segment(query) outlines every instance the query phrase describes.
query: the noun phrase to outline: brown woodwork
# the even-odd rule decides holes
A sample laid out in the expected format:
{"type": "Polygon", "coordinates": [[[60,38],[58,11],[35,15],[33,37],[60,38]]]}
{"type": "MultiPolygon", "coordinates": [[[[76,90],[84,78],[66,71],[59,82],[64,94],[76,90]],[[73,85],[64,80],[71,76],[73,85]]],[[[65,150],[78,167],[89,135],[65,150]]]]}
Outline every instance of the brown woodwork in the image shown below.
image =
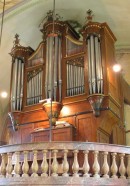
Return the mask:
{"type": "MultiPolygon", "coordinates": [[[[75,128],[72,126],[68,127],[56,128],[52,129],[52,141],[74,141],[75,137],[75,132],[76,134],[75,128]]],[[[50,131],[49,129],[45,129],[47,130],[32,132],[31,135],[31,142],[38,142],[45,141],[49,141],[50,131]]]]}
{"type": "MultiPolygon", "coordinates": [[[[62,41],[62,61],[61,65],[62,73],[62,103],[63,107],[60,113],[59,118],[60,121],[65,121],[73,125],[76,129],[77,134],[76,139],[78,141],[87,141],[111,143],[125,144],[125,132],[123,126],[123,105],[124,99],[128,104],[130,101],[128,96],[130,91],[126,83],[120,84],[122,83],[120,73],[119,75],[115,74],[112,70],[112,66],[115,62],[114,41],[115,43],[116,39],[112,32],[106,23],[100,23],[90,22],[83,27],[82,32],[83,38],[82,45],[82,51],[67,56],[67,43],[66,41],[68,38],[75,42],[79,43],[79,36],[76,32],[67,22],[60,21],[56,20],[54,25],[55,29],[54,35],[60,36],[62,41]],[[100,34],[101,42],[102,61],[103,65],[104,91],[104,97],[102,105],[100,112],[101,112],[100,116],[96,118],[93,114],[93,111],[89,102],[87,99],[89,95],[88,74],[88,57],[86,41],[87,35],[91,33],[100,34]],[[81,60],[84,67],[84,93],[73,96],[67,96],[67,62],[72,63],[81,63],[81,60]],[[123,98],[123,88],[127,89],[123,98]],[[63,110],[68,109],[68,112],[63,110]]],[[[19,114],[15,114],[15,119],[18,119],[19,123],[19,129],[17,132],[13,132],[9,126],[10,136],[9,143],[17,143],[30,142],[31,136],[37,136],[37,140],[48,140],[48,130],[36,133],[32,133],[35,128],[49,128],[49,123],[47,114],[42,108],[42,104],[39,103],[27,106],[26,104],[27,96],[27,72],[30,72],[38,68],[42,68],[43,72],[42,82],[43,86],[42,91],[42,99],[45,99],[45,92],[44,85],[45,87],[46,59],[46,39],[48,35],[52,35],[52,30],[53,26],[52,21],[47,21],[43,26],[42,33],[43,31],[43,40],[35,51],[29,48],[27,54],[23,50],[19,50],[21,46],[14,46],[11,54],[14,59],[18,55],[25,58],[24,86],[23,105],[23,109],[19,114]],[[39,63],[29,67],[29,63],[33,60],[40,60],[37,56],[41,56],[41,50],[43,53],[43,63],[39,65],[39,63]]],[[[55,139],[60,141],[61,137],[63,137],[62,132],[65,128],[61,129],[53,129],[53,133],[57,133],[55,139]],[[61,133],[56,132],[60,131],[61,133]]]]}

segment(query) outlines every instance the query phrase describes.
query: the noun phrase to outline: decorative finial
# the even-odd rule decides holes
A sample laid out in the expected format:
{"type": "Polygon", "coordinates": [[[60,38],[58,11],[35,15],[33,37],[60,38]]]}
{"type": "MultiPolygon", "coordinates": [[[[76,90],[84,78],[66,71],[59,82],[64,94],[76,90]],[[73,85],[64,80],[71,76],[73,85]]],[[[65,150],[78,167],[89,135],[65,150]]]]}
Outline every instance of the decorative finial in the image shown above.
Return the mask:
{"type": "Polygon", "coordinates": [[[19,41],[20,41],[18,33],[17,35],[16,33],[14,43],[14,47],[17,46],[21,45],[19,43],[19,41]]]}
{"type": "Polygon", "coordinates": [[[50,10],[47,12],[47,16],[46,16],[48,21],[53,21],[53,12],[54,11],[50,10]]]}
{"type": "Polygon", "coordinates": [[[89,9],[86,13],[87,13],[87,17],[86,18],[87,22],[91,22],[94,15],[92,10],[89,9]]]}

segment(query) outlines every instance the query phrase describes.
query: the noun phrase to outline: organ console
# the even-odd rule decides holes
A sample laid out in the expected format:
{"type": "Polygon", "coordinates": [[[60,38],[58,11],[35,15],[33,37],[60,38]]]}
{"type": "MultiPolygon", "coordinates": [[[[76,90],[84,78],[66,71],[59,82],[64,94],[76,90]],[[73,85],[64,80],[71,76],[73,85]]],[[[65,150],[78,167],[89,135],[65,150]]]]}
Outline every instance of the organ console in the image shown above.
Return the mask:
{"type": "Polygon", "coordinates": [[[19,36],[16,34],[13,48],[10,53],[12,57],[11,90],[11,98],[10,111],[15,119],[19,119],[19,129],[14,133],[9,123],[9,132],[10,134],[9,143],[11,143],[11,138],[20,138],[12,141],[23,143],[22,139],[28,139],[27,142],[31,139],[27,137],[33,132],[35,128],[41,127],[46,128],[50,127],[46,109],[42,110],[42,104],[38,101],[45,99],[51,99],[52,103],[57,102],[60,106],[60,110],[57,110],[58,115],[54,116],[60,121],[65,120],[70,123],[76,128],[77,132],[76,141],[88,141],[124,144],[125,142],[125,134],[123,126],[123,92],[119,73],[118,75],[113,72],[111,67],[115,63],[114,44],[116,39],[112,32],[106,23],[93,22],[91,12],[88,12],[88,18],[86,23],[81,30],[82,38],[67,21],[60,21],[58,15],[54,21],[52,21],[53,12],[49,11],[47,15],[47,19],[41,30],[43,34],[43,40],[35,51],[30,47],[24,47],[20,45],[19,36]],[[66,106],[70,113],[63,112],[63,111],[66,106]]]}

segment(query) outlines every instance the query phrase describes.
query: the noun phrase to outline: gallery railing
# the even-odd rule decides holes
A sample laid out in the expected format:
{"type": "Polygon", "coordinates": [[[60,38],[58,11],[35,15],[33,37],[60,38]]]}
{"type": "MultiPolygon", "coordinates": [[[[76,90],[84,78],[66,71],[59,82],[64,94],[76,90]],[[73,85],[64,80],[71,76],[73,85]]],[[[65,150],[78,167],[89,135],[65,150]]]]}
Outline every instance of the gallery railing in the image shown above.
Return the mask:
{"type": "Polygon", "coordinates": [[[55,177],[84,177],[107,178],[119,178],[130,179],[130,147],[124,146],[105,144],[86,142],[41,142],[39,143],[34,143],[15,145],[1,146],[0,149],[1,158],[0,171],[0,178],[25,177],[46,177],[50,176],[55,177]],[[83,164],[79,166],[80,157],[84,157],[82,159],[83,164]],[[71,159],[73,161],[68,161],[71,159]]]}

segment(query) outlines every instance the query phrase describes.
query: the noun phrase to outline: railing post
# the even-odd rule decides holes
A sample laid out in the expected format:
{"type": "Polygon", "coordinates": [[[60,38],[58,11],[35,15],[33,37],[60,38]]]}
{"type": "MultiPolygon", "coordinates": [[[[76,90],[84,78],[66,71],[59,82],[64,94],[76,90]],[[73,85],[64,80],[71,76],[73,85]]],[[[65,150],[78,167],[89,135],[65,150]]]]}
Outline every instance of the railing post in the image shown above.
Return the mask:
{"type": "Polygon", "coordinates": [[[100,177],[99,173],[100,169],[100,166],[98,160],[98,156],[99,152],[97,151],[92,152],[94,153],[94,164],[93,165],[94,177],[99,178],[100,177]]]}
{"type": "Polygon", "coordinates": [[[116,157],[117,153],[111,153],[112,157],[112,165],[111,166],[112,178],[117,178],[117,174],[116,176],[118,169],[116,162],[116,157]]]}
{"type": "Polygon", "coordinates": [[[6,165],[5,160],[6,154],[1,154],[2,162],[1,160],[0,171],[0,178],[5,177],[6,173],[6,165]]]}
{"type": "Polygon", "coordinates": [[[104,157],[104,160],[102,168],[103,177],[105,178],[109,178],[108,171],[109,173],[109,166],[107,160],[108,152],[104,152],[102,153],[104,157]]]}
{"type": "Polygon", "coordinates": [[[78,157],[78,152],[80,151],[77,150],[75,150],[73,151],[74,155],[74,161],[72,166],[73,174],[74,177],[79,177],[78,170],[79,172],[79,168],[78,157]]]}
{"type": "Polygon", "coordinates": [[[67,156],[68,150],[64,150],[64,154],[63,167],[63,172],[62,176],[67,177],[69,176],[68,171],[69,169],[69,165],[67,160],[67,156]]]}
{"type": "Polygon", "coordinates": [[[24,162],[22,167],[22,171],[23,171],[22,177],[28,177],[29,176],[28,173],[29,169],[28,158],[28,151],[24,151],[23,154],[24,152],[24,162]]]}
{"type": "Polygon", "coordinates": [[[88,161],[88,155],[89,151],[87,150],[83,152],[84,154],[84,160],[83,169],[84,175],[82,176],[86,177],[90,177],[89,173],[88,173],[90,169],[90,167],[88,161]]]}
{"type": "Polygon", "coordinates": [[[7,153],[8,157],[8,161],[6,169],[6,177],[8,178],[12,177],[12,173],[11,175],[13,169],[12,162],[12,153],[7,153]]]}
{"type": "Polygon", "coordinates": [[[47,170],[48,172],[48,166],[47,159],[46,155],[47,157],[47,153],[48,151],[47,150],[43,150],[43,160],[41,166],[42,172],[41,176],[44,177],[48,177],[47,170]]]}
{"type": "Polygon", "coordinates": [[[127,156],[127,173],[128,177],[126,178],[130,179],[130,154],[128,155],[127,156]]]}
{"type": "Polygon", "coordinates": [[[121,153],[123,154],[118,155],[120,156],[120,163],[119,172],[121,176],[119,177],[122,178],[127,178],[125,176],[126,170],[124,162],[124,158],[125,154],[121,153]]]}
{"type": "Polygon", "coordinates": [[[19,155],[20,157],[20,152],[15,152],[16,158],[16,164],[14,166],[14,174],[15,172],[14,177],[20,177],[20,163],[19,162],[20,158],[19,155]]]}
{"type": "Polygon", "coordinates": [[[37,155],[37,150],[34,150],[33,153],[33,162],[31,167],[32,169],[32,173],[31,177],[38,177],[37,170],[38,172],[38,168],[37,155]]]}
{"type": "Polygon", "coordinates": [[[58,165],[57,156],[58,150],[54,150],[52,151],[54,155],[53,157],[52,168],[52,175],[53,177],[57,177],[58,176],[57,171],[58,173],[58,165]]]}

